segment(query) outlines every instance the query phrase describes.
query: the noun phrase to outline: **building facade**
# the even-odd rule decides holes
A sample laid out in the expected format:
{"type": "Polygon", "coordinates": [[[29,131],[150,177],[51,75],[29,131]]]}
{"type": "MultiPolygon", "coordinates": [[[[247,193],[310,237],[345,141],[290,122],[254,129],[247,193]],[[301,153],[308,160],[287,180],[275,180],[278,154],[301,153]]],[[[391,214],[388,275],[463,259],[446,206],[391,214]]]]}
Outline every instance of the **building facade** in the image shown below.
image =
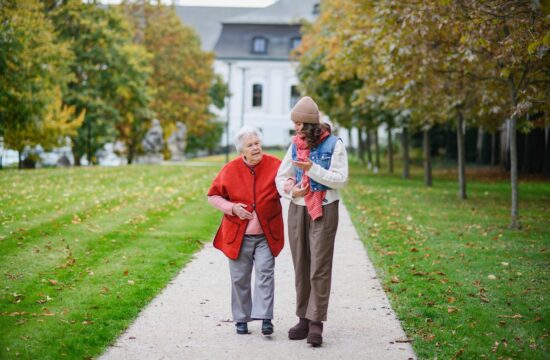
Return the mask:
{"type": "MultiPolygon", "coordinates": [[[[296,71],[297,63],[290,61],[290,53],[301,41],[300,27],[303,20],[314,21],[319,11],[319,0],[280,0],[272,5],[264,8],[210,8],[178,7],[177,11],[184,23],[194,27],[201,37],[204,50],[212,50],[216,53],[215,70],[228,82],[231,95],[223,110],[212,109],[223,123],[229,121],[229,142],[231,142],[238,129],[244,125],[256,126],[263,132],[264,146],[288,146],[294,128],[290,120],[290,111],[300,96],[296,71]],[[202,21],[197,21],[199,12],[205,12],[202,21]]],[[[224,134],[222,145],[226,144],[228,134],[224,134]]]]}

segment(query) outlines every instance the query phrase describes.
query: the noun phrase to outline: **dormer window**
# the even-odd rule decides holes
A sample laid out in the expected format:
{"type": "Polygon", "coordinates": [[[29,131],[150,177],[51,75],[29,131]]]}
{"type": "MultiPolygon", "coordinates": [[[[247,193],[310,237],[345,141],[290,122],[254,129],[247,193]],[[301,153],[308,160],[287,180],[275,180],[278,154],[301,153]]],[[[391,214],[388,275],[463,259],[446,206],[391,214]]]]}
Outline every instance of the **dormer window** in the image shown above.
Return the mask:
{"type": "Polygon", "coordinates": [[[314,3],[313,9],[313,13],[314,15],[318,15],[320,12],[320,5],[321,4],[317,3],[315,5],[314,3]]]}
{"type": "Polygon", "coordinates": [[[301,41],[301,37],[293,37],[292,39],[291,37],[290,46],[291,50],[295,49],[299,44],[300,46],[301,41]]]}
{"type": "Polygon", "coordinates": [[[266,54],[267,52],[268,42],[267,38],[263,37],[254,37],[252,41],[252,53],[257,54],[266,54]]]}

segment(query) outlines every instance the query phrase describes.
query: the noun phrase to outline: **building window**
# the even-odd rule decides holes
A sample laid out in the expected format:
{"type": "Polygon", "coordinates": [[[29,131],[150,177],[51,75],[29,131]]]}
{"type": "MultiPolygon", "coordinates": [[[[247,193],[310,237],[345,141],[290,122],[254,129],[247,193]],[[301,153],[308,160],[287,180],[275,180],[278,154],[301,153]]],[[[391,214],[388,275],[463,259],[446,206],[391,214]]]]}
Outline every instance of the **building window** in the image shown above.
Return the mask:
{"type": "Polygon", "coordinates": [[[301,37],[293,37],[292,39],[291,37],[290,46],[291,50],[295,49],[299,44],[300,46],[301,41],[301,37]]]}
{"type": "Polygon", "coordinates": [[[252,88],[252,106],[255,107],[261,107],[262,105],[263,86],[260,84],[254,84],[252,88]]]}
{"type": "Polygon", "coordinates": [[[267,38],[263,37],[255,37],[253,38],[252,47],[252,53],[261,54],[266,54],[267,52],[268,43],[267,38]]]}
{"type": "Polygon", "coordinates": [[[314,3],[313,9],[313,13],[314,15],[318,15],[320,12],[320,5],[321,4],[317,3],[315,5],[314,3]]]}
{"type": "Polygon", "coordinates": [[[301,95],[299,91],[298,92],[298,88],[296,85],[292,85],[290,89],[290,107],[291,109],[295,106],[299,99],[301,95]]]}

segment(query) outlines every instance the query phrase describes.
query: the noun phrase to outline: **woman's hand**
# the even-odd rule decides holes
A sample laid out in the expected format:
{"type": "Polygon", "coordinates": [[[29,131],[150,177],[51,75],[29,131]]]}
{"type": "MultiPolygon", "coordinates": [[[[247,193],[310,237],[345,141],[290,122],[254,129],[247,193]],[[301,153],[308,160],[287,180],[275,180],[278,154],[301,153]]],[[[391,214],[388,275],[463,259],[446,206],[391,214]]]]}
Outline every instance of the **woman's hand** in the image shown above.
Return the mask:
{"type": "Polygon", "coordinates": [[[252,213],[246,210],[245,209],[247,205],[242,203],[238,203],[234,205],[233,206],[232,210],[234,215],[238,216],[241,220],[246,219],[251,220],[253,217],[252,213]]]}
{"type": "Polygon", "coordinates": [[[293,165],[305,171],[309,171],[312,166],[312,164],[311,160],[307,159],[305,160],[307,161],[294,161],[293,159],[292,163],[295,164],[293,165]]]}
{"type": "Polygon", "coordinates": [[[303,187],[301,187],[301,184],[298,184],[294,186],[291,192],[292,197],[294,198],[298,197],[302,197],[306,195],[309,191],[309,184],[307,184],[303,187]]]}
{"type": "Polygon", "coordinates": [[[291,193],[292,190],[295,184],[295,180],[292,178],[290,178],[286,180],[283,186],[283,191],[286,193],[291,193]]]}

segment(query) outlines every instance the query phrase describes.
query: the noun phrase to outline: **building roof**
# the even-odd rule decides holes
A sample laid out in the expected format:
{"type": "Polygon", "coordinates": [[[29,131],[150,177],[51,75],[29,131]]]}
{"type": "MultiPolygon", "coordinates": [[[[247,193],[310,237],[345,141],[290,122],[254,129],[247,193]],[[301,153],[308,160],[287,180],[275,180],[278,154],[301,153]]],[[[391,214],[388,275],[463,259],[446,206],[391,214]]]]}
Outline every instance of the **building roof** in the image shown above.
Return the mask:
{"type": "Polygon", "coordinates": [[[317,15],[313,12],[315,4],[319,4],[321,0],[280,0],[275,3],[264,8],[255,9],[233,17],[228,17],[222,22],[225,24],[300,24],[302,20],[313,21],[317,15]]]}
{"type": "Polygon", "coordinates": [[[291,48],[291,39],[295,37],[300,37],[300,25],[276,25],[242,24],[224,24],[222,33],[219,38],[214,50],[218,59],[233,60],[263,60],[288,61],[291,48]],[[253,40],[256,37],[264,37],[267,41],[267,52],[260,54],[252,52],[253,40]]]}
{"type": "Polygon", "coordinates": [[[222,20],[229,17],[234,17],[251,11],[258,8],[228,7],[212,7],[190,6],[175,6],[176,13],[180,18],[184,24],[194,28],[200,36],[202,49],[206,51],[212,51],[221,32],[222,28],[222,20]]]}

